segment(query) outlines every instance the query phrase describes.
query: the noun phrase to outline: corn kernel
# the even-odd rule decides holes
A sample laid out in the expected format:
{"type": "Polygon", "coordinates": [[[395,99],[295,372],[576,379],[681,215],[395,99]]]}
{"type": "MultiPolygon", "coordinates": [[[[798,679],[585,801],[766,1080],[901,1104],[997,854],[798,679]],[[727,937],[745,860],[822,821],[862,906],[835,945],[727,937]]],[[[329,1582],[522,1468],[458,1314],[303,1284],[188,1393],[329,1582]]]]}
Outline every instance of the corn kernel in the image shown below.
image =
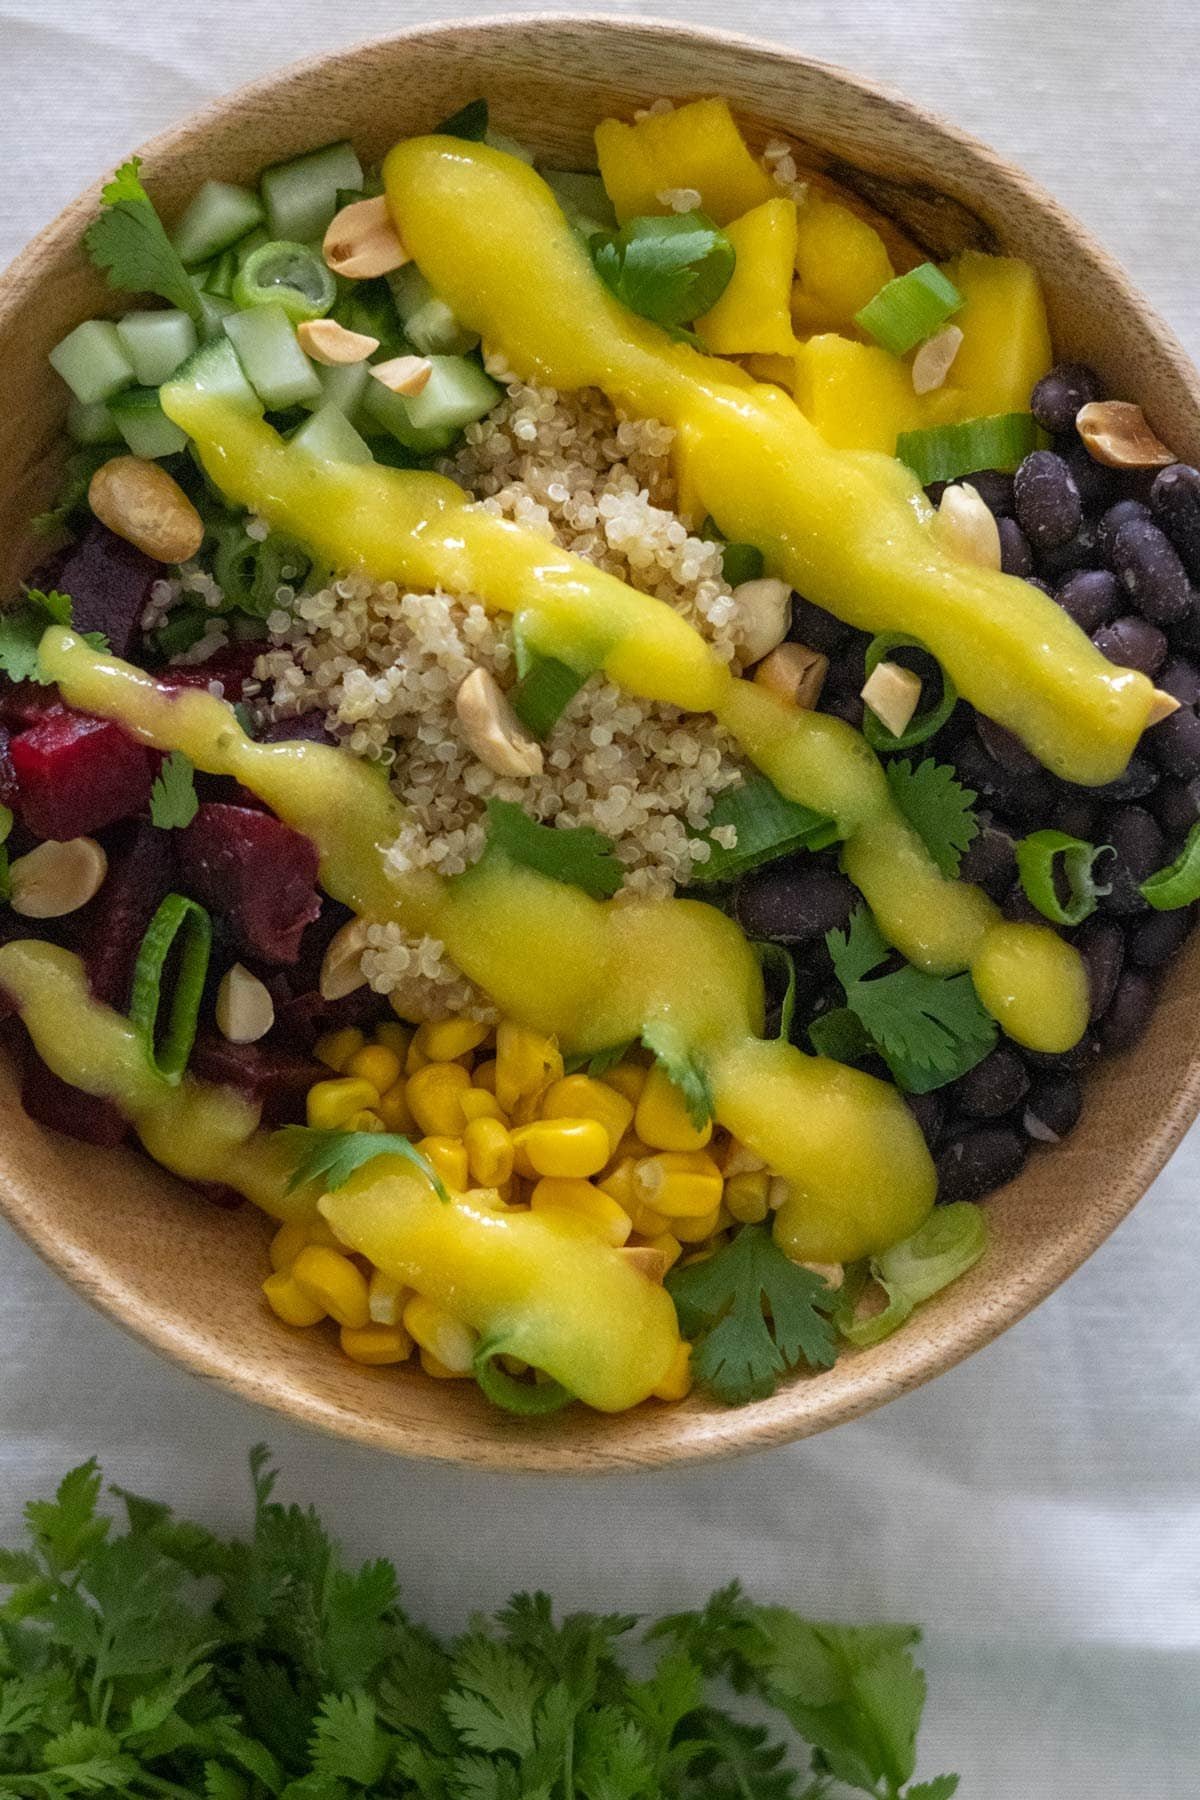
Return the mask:
{"type": "Polygon", "coordinates": [[[493,1093],[477,1086],[472,1086],[461,1095],[460,1103],[468,1123],[474,1119],[488,1118],[508,1124],[493,1093]]]}
{"type": "Polygon", "coordinates": [[[627,1208],[630,1214],[634,1229],[638,1234],[652,1240],[670,1229],[672,1221],[652,1208],[639,1201],[635,1195],[627,1208]]]}
{"type": "Polygon", "coordinates": [[[340,1334],[341,1349],[348,1358],[362,1364],[373,1366],[391,1365],[405,1361],[412,1353],[413,1341],[403,1326],[370,1323],[360,1328],[342,1327],[340,1334]]]}
{"type": "Polygon", "coordinates": [[[670,1232],[663,1232],[649,1239],[649,1246],[657,1250],[667,1259],[664,1273],[669,1271],[679,1259],[682,1253],[682,1247],[678,1238],[670,1232]]]}
{"type": "Polygon", "coordinates": [[[680,1401],[686,1397],[692,1387],[691,1364],[691,1345],[683,1340],[679,1345],[670,1366],[653,1391],[655,1397],[669,1401],[680,1401]]]}
{"type": "Polygon", "coordinates": [[[463,1141],[466,1149],[471,1180],[482,1187],[497,1187],[510,1179],[513,1171],[514,1157],[512,1140],[507,1128],[496,1118],[480,1117],[470,1120],[466,1125],[463,1141]]]}
{"type": "Polygon", "coordinates": [[[416,1147],[426,1158],[447,1188],[461,1194],[468,1188],[469,1167],[467,1150],[460,1138],[437,1135],[431,1135],[419,1140],[416,1147]]]}
{"type": "Polygon", "coordinates": [[[351,1115],[345,1123],[345,1129],[350,1132],[381,1133],[385,1129],[382,1117],[375,1109],[366,1108],[351,1115]]]}
{"type": "Polygon", "coordinates": [[[441,1380],[460,1380],[468,1376],[471,1371],[449,1368],[423,1346],[419,1348],[419,1362],[424,1373],[434,1379],[441,1380]]]}
{"type": "Polygon", "coordinates": [[[381,1022],[375,1029],[374,1036],[376,1042],[392,1051],[403,1066],[413,1035],[412,1029],[398,1020],[381,1022]]]}
{"type": "Polygon", "coordinates": [[[492,1058],[476,1064],[472,1077],[473,1085],[478,1089],[495,1094],[497,1065],[495,1059],[492,1058]]]}
{"type": "Polygon", "coordinates": [[[406,1051],[404,1067],[406,1075],[410,1075],[429,1065],[431,1059],[428,1058],[418,1045],[414,1036],[406,1051]]]}
{"type": "Polygon", "coordinates": [[[635,1124],[638,1135],[645,1143],[658,1150],[683,1152],[703,1149],[712,1137],[713,1126],[711,1118],[699,1129],[690,1118],[683,1093],[661,1066],[656,1065],[649,1072],[636,1107],[635,1124]]]}
{"type": "MultiPolygon", "coordinates": [[[[609,1158],[609,1135],[599,1120],[584,1118],[560,1118],[552,1120],[540,1120],[520,1127],[514,1134],[514,1141],[535,1174],[541,1176],[586,1178],[602,1170],[609,1158]]],[[[518,1161],[518,1168],[524,1173],[524,1165],[518,1161]]]]}
{"type": "Polygon", "coordinates": [[[669,1218],[694,1218],[716,1210],[721,1203],[723,1183],[720,1171],[712,1158],[702,1151],[664,1152],[640,1160],[634,1167],[637,1196],[657,1212],[669,1218]]]}
{"type": "Polygon", "coordinates": [[[790,1199],[791,1193],[790,1185],[784,1178],[777,1176],[771,1176],[768,1188],[768,1206],[773,1211],[777,1211],[790,1199]]]}
{"type": "Polygon", "coordinates": [[[607,1070],[603,1076],[598,1078],[605,1084],[624,1096],[636,1107],[649,1072],[647,1068],[639,1064],[622,1062],[607,1070]]]}
{"type": "Polygon", "coordinates": [[[430,1063],[409,1077],[406,1089],[407,1102],[417,1125],[425,1135],[461,1137],[467,1123],[461,1104],[461,1095],[470,1087],[470,1074],[461,1065],[453,1063],[430,1063]]]}
{"type": "Polygon", "coordinates": [[[324,1307],[298,1284],[289,1272],[280,1270],[274,1273],[263,1282],[262,1291],[271,1309],[283,1322],[295,1327],[307,1327],[319,1323],[326,1315],[324,1307]]]}
{"type": "Polygon", "coordinates": [[[306,1099],[306,1116],[309,1127],[321,1129],[342,1129],[353,1115],[365,1109],[373,1109],[378,1103],[380,1097],[377,1089],[366,1081],[350,1078],[339,1078],[320,1082],[309,1089],[306,1099]]]}
{"type": "Polygon", "coordinates": [[[468,1018],[451,1018],[434,1022],[426,1022],[419,1027],[413,1042],[429,1061],[443,1063],[453,1062],[475,1050],[487,1037],[490,1029],[487,1025],[468,1018]]]}
{"type": "Polygon", "coordinates": [[[737,1139],[731,1137],[718,1159],[723,1173],[727,1179],[739,1175],[759,1172],[765,1170],[766,1165],[762,1158],[737,1139]]]}
{"type": "Polygon", "coordinates": [[[521,1097],[540,1094],[563,1074],[562,1059],[554,1039],[508,1020],[502,1020],[496,1031],[496,1096],[503,1110],[512,1116],[521,1097]]]}
{"type": "Polygon", "coordinates": [[[314,1303],[318,1303],[338,1324],[358,1328],[369,1322],[368,1286],[365,1276],[355,1263],[342,1253],[319,1245],[310,1245],[303,1250],[294,1262],[291,1273],[292,1279],[314,1303]]]}
{"type": "Polygon", "coordinates": [[[351,1057],[363,1047],[365,1040],[362,1030],[348,1027],[323,1034],[314,1047],[315,1058],[340,1075],[351,1057]]]}
{"type": "Polygon", "coordinates": [[[677,1217],[671,1220],[672,1234],[683,1244],[704,1243],[719,1230],[721,1208],[717,1207],[707,1214],[693,1217],[677,1217]]]}
{"type": "Polygon", "coordinates": [[[620,1159],[597,1178],[596,1185],[628,1211],[637,1203],[637,1191],[635,1181],[635,1158],[628,1156],[620,1159]]]}
{"type": "Polygon", "coordinates": [[[366,1080],[381,1094],[391,1088],[403,1074],[402,1060],[391,1050],[380,1044],[371,1044],[359,1049],[347,1060],[343,1071],[346,1075],[366,1080]]]}
{"type": "Polygon", "coordinates": [[[593,1118],[604,1126],[609,1138],[609,1155],[613,1157],[633,1118],[634,1105],[627,1097],[602,1082],[580,1073],[565,1077],[551,1085],[542,1099],[541,1114],[542,1118],[593,1118]]]}
{"type": "Polygon", "coordinates": [[[310,1241],[309,1221],[296,1219],[286,1222],[273,1234],[269,1251],[272,1269],[277,1272],[288,1272],[294,1260],[310,1241]]]}
{"type": "Polygon", "coordinates": [[[414,1130],[415,1125],[407,1097],[407,1081],[402,1077],[381,1096],[376,1109],[385,1129],[390,1132],[408,1135],[414,1130]]]}
{"type": "Polygon", "coordinates": [[[469,1374],[472,1368],[478,1336],[469,1326],[435,1303],[420,1295],[414,1295],[405,1306],[403,1317],[404,1328],[423,1351],[433,1356],[442,1367],[455,1375],[469,1374]]]}
{"type": "Polygon", "coordinates": [[[543,1178],[537,1182],[532,1191],[531,1207],[534,1212],[550,1210],[566,1211],[585,1222],[608,1244],[618,1248],[626,1243],[631,1233],[632,1225],[628,1215],[620,1205],[588,1181],[576,1178],[543,1178]]]}
{"type": "Polygon", "coordinates": [[[766,1218],[768,1211],[768,1189],[770,1177],[765,1169],[757,1171],[740,1173],[727,1177],[724,1190],[723,1202],[732,1218],[738,1222],[750,1224],[758,1223],[766,1218]]]}
{"type": "Polygon", "coordinates": [[[403,1307],[409,1294],[403,1284],[381,1270],[373,1269],[369,1280],[368,1305],[370,1321],[378,1325],[396,1326],[401,1323],[403,1307]]]}

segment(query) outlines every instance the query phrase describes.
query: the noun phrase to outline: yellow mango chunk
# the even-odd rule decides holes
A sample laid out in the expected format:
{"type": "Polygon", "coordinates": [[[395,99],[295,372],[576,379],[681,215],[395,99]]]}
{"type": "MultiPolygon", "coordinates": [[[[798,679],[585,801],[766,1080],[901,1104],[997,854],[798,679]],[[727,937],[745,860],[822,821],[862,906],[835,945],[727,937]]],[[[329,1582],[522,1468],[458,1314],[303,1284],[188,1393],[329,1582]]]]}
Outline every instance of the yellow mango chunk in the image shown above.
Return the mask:
{"type": "Polygon", "coordinates": [[[898,434],[954,421],[962,416],[962,398],[955,387],[943,387],[921,397],[913,391],[910,364],[878,346],[868,345],[831,333],[814,336],[796,350],[794,394],[798,405],[831,447],[842,450],[869,450],[894,455],[898,434]]]}
{"type": "Polygon", "coordinates": [[[964,296],[965,304],[953,320],[964,334],[950,374],[954,385],[963,395],[963,419],[1028,410],[1032,388],[1052,366],[1052,348],[1040,282],[1032,267],[1020,259],[994,256],[967,250],[945,266],[945,272],[964,296]]]}
{"type": "Polygon", "coordinates": [[[849,208],[811,193],[798,212],[795,268],[800,281],[791,305],[797,334],[853,327],[854,316],[896,273],[881,234],[849,208]]]}
{"type": "Polygon", "coordinates": [[[789,355],[794,345],[790,306],[797,233],[797,211],[793,201],[783,195],[763,203],[729,224],[725,230],[737,256],[732,278],[714,307],[695,322],[695,331],[709,350],[726,355],[757,353],[789,355]]]}
{"type": "Polygon", "coordinates": [[[603,120],[594,133],[600,173],[619,220],[667,212],[670,208],[657,196],[671,189],[688,188],[700,192],[700,208],[722,227],[777,194],[774,183],[751,154],[725,100],[707,98],[627,124],[615,119],[603,120]]]}

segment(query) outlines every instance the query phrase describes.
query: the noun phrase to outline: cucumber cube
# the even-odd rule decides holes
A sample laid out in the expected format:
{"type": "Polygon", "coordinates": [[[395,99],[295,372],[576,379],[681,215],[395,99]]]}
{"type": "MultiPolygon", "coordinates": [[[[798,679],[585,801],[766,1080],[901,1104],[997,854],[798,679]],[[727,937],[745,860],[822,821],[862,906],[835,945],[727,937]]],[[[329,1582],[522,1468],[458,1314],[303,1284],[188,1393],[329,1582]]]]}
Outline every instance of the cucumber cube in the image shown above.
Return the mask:
{"type": "Polygon", "coordinates": [[[360,414],[354,422],[369,433],[373,430],[386,432],[415,456],[425,456],[447,449],[457,434],[453,428],[418,429],[413,424],[408,411],[409,401],[403,396],[394,393],[378,381],[370,379],[365,390],[360,414]]]}
{"type": "Polygon", "coordinates": [[[314,411],[325,406],[334,406],[348,418],[352,418],[361,405],[370,376],[368,363],[360,363],[319,367],[317,371],[321,391],[319,397],[309,403],[314,411]]]}
{"type": "Polygon", "coordinates": [[[221,181],[205,181],[187,208],[173,234],[173,243],[185,265],[191,266],[205,262],[234,243],[263,221],[263,207],[257,195],[249,189],[221,181]]]}
{"type": "Polygon", "coordinates": [[[132,453],[142,458],[155,459],[178,453],[187,447],[187,436],[162,410],[158,392],[156,388],[142,387],[127,390],[114,400],[111,411],[121,436],[132,453]]]}
{"type": "Polygon", "coordinates": [[[586,172],[544,170],[543,177],[554,193],[568,219],[586,237],[614,230],[618,227],[615,211],[599,175],[586,172]]]}
{"type": "Polygon", "coordinates": [[[260,188],[267,215],[267,223],[271,238],[308,243],[322,236],[336,213],[340,190],[362,191],[364,177],[362,167],[350,143],[339,142],[266,169],[260,179],[260,188]]]}
{"type": "Polygon", "coordinates": [[[134,381],[133,365],[122,344],[115,324],[108,320],[88,320],[79,325],[55,346],[49,354],[50,364],[68,385],[76,399],[87,405],[107,400],[134,381]]]}
{"type": "Polygon", "coordinates": [[[299,345],[293,324],[281,306],[270,304],[232,313],[224,321],[225,329],[251,384],[269,409],[279,409],[320,397],[321,387],[316,370],[299,345]]]}
{"type": "Polygon", "coordinates": [[[190,388],[218,399],[246,415],[262,415],[262,403],[246,376],[233,345],[227,337],[222,337],[201,347],[181,370],[164,386],[168,389],[190,388]]]}
{"type": "Polygon", "coordinates": [[[436,296],[429,283],[413,262],[387,276],[400,321],[406,337],[413,347],[422,354],[465,354],[479,343],[479,336],[459,322],[447,304],[436,296]]]}
{"type": "Polygon", "coordinates": [[[357,464],[374,461],[370,448],[339,408],[331,404],[321,407],[295,431],[290,440],[293,446],[304,450],[323,462],[357,464]]]}
{"type": "Polygon", "coordinates": [[[86,405],[74,398],[70,404],[67,417],[67,430],[74,443],[85,446],[111,444],[119,441],[120,433],[110,408],[104,401],[86,405]]]}
{"type": "Polygon", "coordinates": [[[502,391],[477,364],[461,357],[435,355],[428,358],[433,372],[421,392],[404,398],[412,425],[418,430],[450,429],[456,432],[464,426],[485,416],[499,401],[502,391]]]}
{"type": "Polygon", "coordinates": [[[188,314],[178,310],[132,311],[117,323],[118,337],[132,364],[137,382],[145,387],[157,387],[175,371],[197,347],[196,327],[188,314]]]}

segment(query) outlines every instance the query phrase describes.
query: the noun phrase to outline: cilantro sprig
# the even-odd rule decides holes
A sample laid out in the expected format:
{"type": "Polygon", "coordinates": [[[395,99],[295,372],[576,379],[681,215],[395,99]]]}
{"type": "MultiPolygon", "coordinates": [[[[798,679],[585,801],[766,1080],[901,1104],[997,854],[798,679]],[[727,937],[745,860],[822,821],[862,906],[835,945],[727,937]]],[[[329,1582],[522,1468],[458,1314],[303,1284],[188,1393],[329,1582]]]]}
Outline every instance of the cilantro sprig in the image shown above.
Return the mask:
{"type": "Polygon", "coordinates": [[[615,296],[630,310],[668,329],[683,327],[711,309],[731,279],[736,261],[734,246],[724,232],[701,211],[631,218],[615,233],[592,237],[590,248],[596,270],[615,296]]]}
{"type": "Polygon", "coordinates": [[[429,1181],[443,1202],[448,1202],[449,1195],[441,1178],[428,1160],[405,1135],[389,1133],[359,1132],[292,1125],[281,1127],[274,1135],[286,1157],[293,1165],[285,1192],[290,1193],[310,1183],[319,1183],[323,1192],[334,1192],[341,1188],[359,1168],[383,1155],[398,1155],[412,1163],[429,1181]]]}
{"type": "Polygon", "coordinates": [[[915,766],[907,759],[890,761],[887,776],[893,797],[910,824],[922,839],[942,874],[950,878],[957,877],[962,856],[979,832],[979,824],[973,809],[976,794],[959,783],[954,769],[928,757],[915,766]]]}
{"type": "MultiPolygon", "coordinates": [[[[611,898],[623,882],[624,870],[615,855],[612,840],[590,827],[561,828],[544,825],[535,820],[518,804],[491,798],[486,802],[487,836],[483,862],[491,855],[501,855],[552,879],[579,887],[595,899],[611,898]]],[[[470,870],[463,879],[470,879],[470,870]]]]}
{"type": "Polygon", "coordinates": [[[251,1534],[229,1540],[175,1516],[165,1504],[113,1489],[125,1512],[121,1528],[101,1504],[102,1474],[93,1460],[68,1473],[54,1497],[28,1504],[25,1543],[0,1553],[0,1743],[0,1795],[13,1800],[70,1800],[85,1793],[123,1800],[656,1800],[819,1800],[831,1775],[876,1800],[950,1800],[954,1777],[911,1786],[925,1682],[912,1654],[919,1635],[912,1627],[813,1623],[784,1608],[754,1605],[735,1585],[714,1596],[704,1611],[665,1618],[647,1634],[634,1671],[626,1651],[639,1621],[630,1614],[556,1616],[546,1594],[522,1594],[456,1636],[440,1637],[401,1610],[395,1567],[383,1560],[348,1568],[315,1512],[274,1498],[276,1478],[261,1445],[251,1456],[254,1508],[251,1534]],[[728,1711],[731,1687],[770,1707],[790,1737],[728,1711]],[[794,1730],[811,1746],[811,1768],[797,1764],[794,1730]]]}
{"type": "MultiPolygon", "coordinates": [[[[55,590],[47,592],[34,588],[25,588],[21,601],[0,611],[0,670],[14,682],[29,680],[42,685],[51,685],[39,666],[38,650],[43,633],[53,624],[71,628],[73,603],[70,596],[55,590]]],[[[98,651],[108,650],[107,640],[101,632],[82,633],[85,642],[98,651]]]]}
{"type": "Polygon", "coordinates": [[[194,781],[194,765],[182,751],[173,751],[164,760],[151,789],[150,812],[152,824],[161,829],[182,829],[190,824],[198,812],[199,804],[194,781]]]}
{"type": "Polygon", "coordinates": [[[84,244],[93,262],[108,275],[110,286],[126,291],[154,293],[185,312],[199,325],[205,316],[200,293],[171,242],[153,204],[139,178],[140,158],[134,157],[121,166],[101,191],[102,211],[85,233],[84,244]]]}

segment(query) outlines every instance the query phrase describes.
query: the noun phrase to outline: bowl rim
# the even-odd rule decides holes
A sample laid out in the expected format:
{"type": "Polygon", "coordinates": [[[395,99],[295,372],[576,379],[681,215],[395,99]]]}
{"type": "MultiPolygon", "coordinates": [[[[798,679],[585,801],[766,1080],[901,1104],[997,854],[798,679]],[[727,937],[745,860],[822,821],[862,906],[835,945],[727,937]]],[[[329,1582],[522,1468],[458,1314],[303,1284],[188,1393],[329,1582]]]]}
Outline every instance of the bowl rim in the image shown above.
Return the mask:
{"type": "MultiPolygon", "coordinates": [[[[787,1380],[769,1401],[697,1416],[682,1402],[670,1414],[693,1425],[676,1443],[622,1450],[618,1437],[593,1440],[584,1451],[575,1433],[559,1437],[542,1430],[483,1440],[456,1428],[451,1417],[435,1442],[424,1425],[381,1428],[380,1422],[303,1387],[269,1382],[254,1368],[202,1346],[187,1329],[131,1292],[114,1266],[98,1272],[76,1245],[63,1241],[0,1166],[0,1210],[19,1235],[82,1296],[139,1340],[245,1400],[268,1406],[294,1422],[415,1459],[462,1464],[490,1472],[627,1473],[667,1463],[683,1465],[771,1448],[857,1418],[964,1361],[1026,1315],[1086,1261],[1136,1205],[1200,1111],[1200,1060],[1192,1060],[1180,1073],[1157,1130],[1139,1144],[1123,1168],[1121,1182],[1080,1214],[1074,1228],[1043,1250],[1034,1270],[1013,1270],[945,1334],[904,1330],[886,1342],[886,1355],[853,1353],[842,1360],[849,1373],[815,1415],[806,1398],[808,1378],[787,1380]]],[[[248,105],[283,91],[297,78],[357,60],[380,47],[416,41],[448,47],[535,27],[601,35],[637,33],[698,52],[698,76],[708,50],[740,51],[782,68],[814,68],[886,110],[906,125],[947,141],[1000,172],[1007,190],[1045,224],[1065,233],[1148,325],[1175,379],[1196,392],[1200,379],[1175,334],[1096,237],[1020,167],[965,130],[886,85],[835,63],[751,35],[642,14],[545,10],[423,22],[299,58],[208,102],[144,142],[133,152],[151,163],[248,105]]],[[[78,236],[95,209],[101,176],[46,223],[0,274],[0,327],[39,283],[43,259],[78,236]]]]}

